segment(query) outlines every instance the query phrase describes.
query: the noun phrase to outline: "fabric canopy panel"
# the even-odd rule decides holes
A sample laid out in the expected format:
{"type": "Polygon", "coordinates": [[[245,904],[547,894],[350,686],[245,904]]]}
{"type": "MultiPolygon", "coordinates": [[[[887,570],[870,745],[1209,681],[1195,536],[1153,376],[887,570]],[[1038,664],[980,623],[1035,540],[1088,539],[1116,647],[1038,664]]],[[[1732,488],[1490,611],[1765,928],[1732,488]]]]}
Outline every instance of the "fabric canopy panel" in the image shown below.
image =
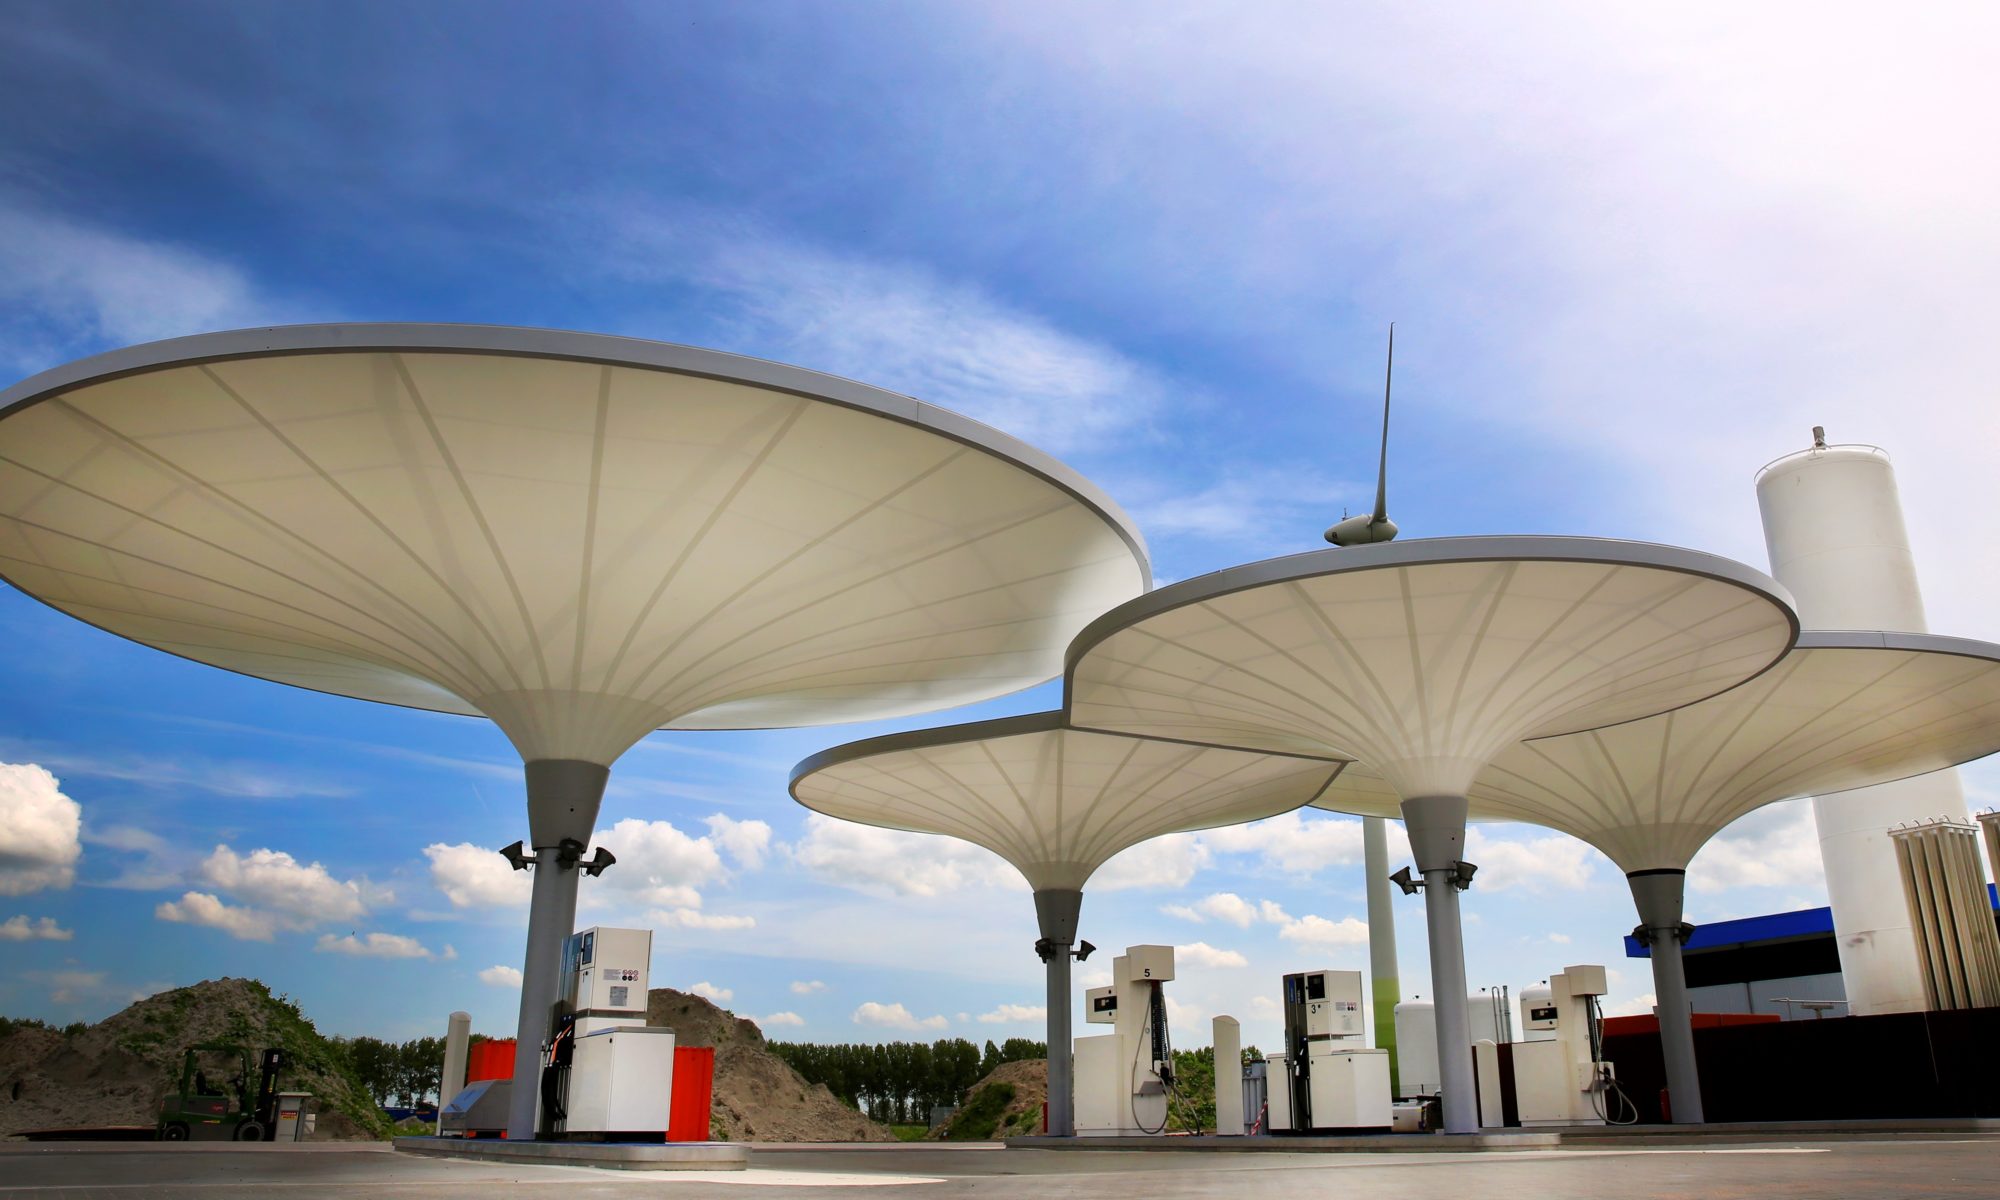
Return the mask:
{"type": "Polygon", "coordinates": [[[802,762],[793,775],[792,794],[804,806],[830,816],[882,827],[954,836],[992,850],[1020,870],[1035,890],[1080,889],[1099,866],[1123,850],[1160,835],[1258,820],[1302,807],[1325,789],[1345,764],[1340,760],[1253,752],[1064,728],[1060,713],[1045,713],[881,737],[837,747],[802,762]]]}
{"type": "Polygon", "coordinates": [[[1440,538],[1339,549],[1252,564],[1169,586],[1122,606],[1090,625],[1070,648],[1070,719],[1080,727],[1360,760],[1375,768],[1398,797],[1463,796],[1486,761],[1516,741],[1645,717],[1707,698],[1758,675],[1783,655],[1798,629],[1783,589],[1749,567],[1696,551],[1579,537],[1440,538]]]}
{"type": "Polygon", "coordinates": [[[1527,742],[1505,751],[1479,778],[1471,792],[1476,811],[1557,828],[1594,845],[1626,872],[1683,868],[1714,834],[1748,812],[1777,801],[1862,787],[1954,766],[2000,750],[2000,645],[1927,635],[1843,632],[1806,634],[1777,667],[1742,687],[1677,712],[1591,732],[1527,742]]]}
{"type": "Polygon", "coordinates": [[[376,701],[493,717],[526,757],[610,761],[650,729],[790,726],[910,714],[1010,693],[1056,674],[1063,644],[1092,617],[1147,586],[1146,553],[1127,519],[1087,482],[1032,448],[965,418],[849,381],[714,352],[594,335],[458,326],[307,326],[207,335],[116,352],[38,376],[0,395],[0,573],[25,592],[108,631],[199,661],[288,684],[376,701]]]}

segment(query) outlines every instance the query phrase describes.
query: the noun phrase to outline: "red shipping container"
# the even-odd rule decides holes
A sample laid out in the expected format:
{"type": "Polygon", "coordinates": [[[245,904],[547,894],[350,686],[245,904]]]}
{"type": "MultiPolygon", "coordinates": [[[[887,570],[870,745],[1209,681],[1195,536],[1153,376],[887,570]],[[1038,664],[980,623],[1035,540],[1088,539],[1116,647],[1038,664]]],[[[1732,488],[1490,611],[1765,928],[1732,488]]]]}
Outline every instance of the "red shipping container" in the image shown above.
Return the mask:
{"type": "MultiPolygon", "coordinates": [[[[1777,1014],[1691,1013],[1690,1018],[1691,1028],[1702,1029],[1754,1024],[1778,1023],[1782,1018],[1777,1014]]],[[[1604,1036],[1657,1035],[1660,1029],[1655,1014],[1647,1013],[1620,1017],[1603,1018],[1602,1029],[1604,1036]]]]}
{"type": "Polygon", "coordinates": [[[670,1122],[666,1139],[671,1142],[704,1142],[709,1140],[715,1050],[711,1047],[677,1047],[675,1048],[670,1103],[670,1122]]]}
{"type": "Polygon", "coordinates": [[[492,1079],[512,1079],[516,1045],[516,1039],[493,1039],[472,1044],[468,1049],[466,1083],[492,1079]]]}

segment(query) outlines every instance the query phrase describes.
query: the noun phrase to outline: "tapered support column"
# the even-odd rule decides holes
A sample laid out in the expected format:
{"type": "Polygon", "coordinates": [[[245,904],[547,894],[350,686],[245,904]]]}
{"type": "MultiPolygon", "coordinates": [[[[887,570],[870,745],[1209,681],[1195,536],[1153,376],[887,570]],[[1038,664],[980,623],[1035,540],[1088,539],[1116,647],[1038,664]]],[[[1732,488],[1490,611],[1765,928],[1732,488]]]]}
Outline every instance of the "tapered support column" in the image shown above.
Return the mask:
{"type": "Polygon", "coordinates": [[[574,930],[579,868],[559,862],[561,844],[568,839],[580,848],[588,844],[608,776],[607,766],[578,760],[539,760],[526,763],[527,792],[531,840],[536,856],[527,943],[524,955],[514,1076],[510,1094],[508,1139],[529,1140],[536,1136],[542,1055],[550,1030],[550,1016],[560,985],[558,977],[563,942],[574,930]]]}
{"type": "Polygon", "coordinates": [[[1400,1096],[1399,1066],[1396,1045],[1394,1010],[1400,998],[1394,914],[1390,894],[1389,865],[1386,830],[1388,820],[1378,817],[1363,818],[1367,918],[1369,935],[1371,990],[1375,1047],[1389,1052],[1391,1096],[1400,1096]]]}
{"type": "Polygon", "coordinates": [[[1082,895],[1081,890],[1041,890],[1034,893],[1041,938],[1046,939],[1047,1081],[1048,1109],[1047,1134],[1067,1137],[1075,1135],[1072,1036],[1071,952],[1075,942],[1082,895]]]}
{"type": "Polygon", "coordinates": [[[1638,934],[1649,946],[1655,985],[1656,1009],[1673,1123],[1699,1124],[1705,1121],[1692,1031],[1691,1010],[1684,970],[1682,944],[1690,928],[1683,923],[1685,871],[1660,869],[1633,872],[1627,877],[1641,919],[1638,934]]]}
{"type": "Polygon", "coordinates": [[[1464,839],[1467,803],[1463,797],[1425,797],[1403,801],[1402,808],[1414,856],[1423,875],[1444,1131],[1451,1133],[1474,1133],[1479,1129],[1471,1047],[1457,879],[1464,839]]]}

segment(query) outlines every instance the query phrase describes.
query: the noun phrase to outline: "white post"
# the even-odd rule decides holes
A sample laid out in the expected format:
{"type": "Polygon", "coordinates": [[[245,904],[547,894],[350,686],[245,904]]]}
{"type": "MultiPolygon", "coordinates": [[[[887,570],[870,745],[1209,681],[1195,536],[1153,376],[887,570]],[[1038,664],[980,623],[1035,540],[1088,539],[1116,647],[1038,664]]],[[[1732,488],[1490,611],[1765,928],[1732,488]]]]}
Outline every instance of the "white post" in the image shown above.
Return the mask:
{"type": "Polygon", "coordinates": [[[1035,897],[1040,933],[1048,942],[1046,1006],[1047,1066],[1047,1136],[1075,1137],[1072,1029],[1071,954],[1075,940],[1082,896],[1080,890],[1050,890],[1036,891],[1035,897]]]}
{"type": "Polygon", "coordinates": [[[471,1018],[467,1012],[456,1011],[450,1014],[439,1087],[437,1132],[442,1134],[442,1118],[444,1109],[464,1086],[467,1067],[471,1018]]]}
{"type": "Polygon", "coordinates": [[[1403,801],[1402,807],[1413,852],[1425,882],[1424,894],[1429,942],[1440,1091],[1446,1133],[1475,1133],[1479,1128],[1472,1057],[1457,879],[1464,838],[1467,804],[1465,797],[1422,797],[1403,801]]]}
{"type": "Polygon", "coordinates": [[[1212,1019],[1213,1030],[1215,1105],[1215,1134],[1230,1136],[1243,1135],[1246,1131],[1243,1097],[1242,1060],[1240,1024],[1234,1017],[1222,1015],[1212,1019]]]}

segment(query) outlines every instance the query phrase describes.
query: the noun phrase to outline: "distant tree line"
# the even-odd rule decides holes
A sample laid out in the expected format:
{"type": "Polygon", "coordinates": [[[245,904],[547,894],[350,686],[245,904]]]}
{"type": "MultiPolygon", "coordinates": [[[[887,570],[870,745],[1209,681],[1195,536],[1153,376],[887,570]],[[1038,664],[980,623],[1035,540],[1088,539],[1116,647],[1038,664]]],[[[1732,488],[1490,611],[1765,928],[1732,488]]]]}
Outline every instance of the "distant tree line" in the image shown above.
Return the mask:
{"type": "Polygon", "coordinates": [[[839,1044],[768,1042],[768,1048],[811,1083],[824,1084],[833,1095],[878,1121],[901,1124],[926,1122],[933,1106],[959,1104],[970,1087],[1004,1062],[1047,1058],[1046,1043],[1015,1037],[997,1045],[989,1039],[982,1049],[967,1039],[953,1038],[930,1043],[898,1042],[867,1044],[839,1044]]]}
{"type": "MultiPolygon", "coordinates": [[[[396,1105],[412,1108],[435,1102],[439,1094],[444,1054],[444,1038],[432,1036],[396,1043],[363,1037],[330,1039],[335,1050],[343,1055],[369,1097],[378,1106],[396,1105]]],[[[483,1035],[473,1035],[472,1042],[486,1041],[483,1035]]]]}

